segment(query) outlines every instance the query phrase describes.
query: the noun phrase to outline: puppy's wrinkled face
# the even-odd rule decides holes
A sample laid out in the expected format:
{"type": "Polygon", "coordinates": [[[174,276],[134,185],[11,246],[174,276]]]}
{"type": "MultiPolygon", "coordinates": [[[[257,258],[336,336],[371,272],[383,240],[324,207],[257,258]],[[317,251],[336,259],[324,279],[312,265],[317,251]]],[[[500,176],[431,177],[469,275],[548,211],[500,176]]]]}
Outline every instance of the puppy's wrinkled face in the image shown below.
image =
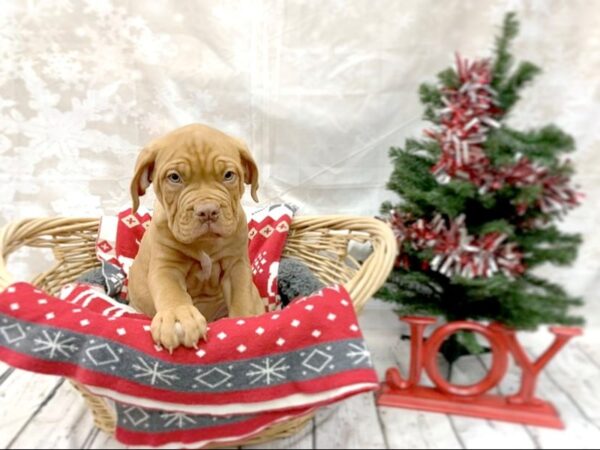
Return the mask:
{"type": "Polygon", "coordinates": [[[252,196],[256,201],[256,191],[258,187],[258,171],[252,157],[243,143],[214,129],[201,125],[192,125],[179,129],[153,142],[140,153],[131,190],[135,210],[138,204],[138,196],[143,194],[150,183],[154,184],[156,195],[166,214],[169,227],[177,241],[188,244],[203,238],[229,237],[238,229],[240,199],[244,192],[244,184],[252,184],[252,196]]]}
{"type": "Polygon", "coordinates": [[[187,151],[183,151],[162,152],[155,167],[154,188],[167,214],[170,228],[177,240],[184,243],[190,243],[202,237],[229,237],[237,228],[237,222],[243,186],[244,173],[237,149],[225,148],[217,148],[208,144],[202,145],[191,145],[187,151]]]}

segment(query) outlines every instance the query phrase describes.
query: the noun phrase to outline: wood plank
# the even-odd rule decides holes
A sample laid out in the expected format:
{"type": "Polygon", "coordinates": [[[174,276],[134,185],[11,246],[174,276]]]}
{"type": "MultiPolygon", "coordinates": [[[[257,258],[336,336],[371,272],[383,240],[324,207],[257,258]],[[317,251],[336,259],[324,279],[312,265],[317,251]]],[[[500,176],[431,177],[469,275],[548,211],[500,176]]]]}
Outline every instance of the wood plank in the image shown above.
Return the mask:
{"type": "MultiPolygon", "coordinates": [[[[505,422],[465,417],[457,415],[451,417],[456,431],[460,436],[461,440],[467,448],[502,449],[512,448],[529,449],[536,448],[536,444],[524,426],[505,422]]],[[[474,383],[486,376],[487,372],[476,356],[465,356],[456,361],[453,367],[451,381],[455,384],[465,385],[474,383]]],[[[490,393],[498,393],[496,389],[490,393]]]]}
{"type": "Polygon", "coordinates": [[[32,419],[13,441],[11,447],[17,449],[48,448],[82,448],[94,430],[92,415],[80,394],[66,381],[59,388],[56,393],[32,419]]]}
{"type": "Polygon", "coordinates": [[[580,349],[588,359],[591,364],[600,369],[600,342],[591,342],[587,340],[583,340],[580,342],[575,342],[574,345],[578,346],[580,349]]]}
{"type": "MultiPolygon", "coordinates": [[[[594,364],[593,360],[578,344],[578,338],[575,338],[563,348],[559,354],[554,358],[546,368],[548,375],[559,385],[578,407],[582,415],[600,429],[600,368],[594,364]]],[[[523,338],[524,343],[531,355],[540,356],[552,340],[548,333],[535,333],[530,340],[523,338]]]]}
{"type": "Polygon", "coordinates": [[[16,369],[7,366],[7,367],[4,368],[4,370],[0,370],[0,385],[2,385],[15,370],[16,369]]]}
{"type": "MultiPolygon", "coordinates": [[[[509,359],[509,363],[507,373],[496,388],[491,391],[501,395],[511,395],[517,393],[520,387],[521,379],[521,371],[512,357],[509,359]]],[[[491,365],[491,354],[478,355],[477,358],[483,370],[487,371],[491,365]]],[[[536,448],[542,448],[536,436],[531,429],[536,427],[524,426],[524,428],[531,439],[534,443],[536,448]]]]}
{"type": "Polygon", "coordinates": [[[9,444],[31,418],[43,405],[49,396],[54,394],[63,380],[55,376],[41,375],[15,369],[0,387],[0,448],[7,448],[9,444]]]}
{"type": "Polygon", "coordinates": [[[314,449],[314,438],[315,424],[313,418],[304,428],[294,435],[259,444],[244,446],[240,447],[243,449],[314,449]]]}
{"type": "Polygon", "coordinates": [[[386,448],[385,438],[379,420],[372,393],[358,395],[332,406],[322,408],[316,413],[315,422],[315,448],[338,448],[353,449],[376,448],[386,448]]]}
{"type": "Polygon", "coordinates": [[[387,407],[380,407],[379,411],[389,448],[422,449],[435,449],[439,448],[450,449],[459,449],[464,448],[454,431],[451,423],[447,415],[387,407]]]}
{"type": "Polygon", "coordinates": [[[94,426],[91,432],[90,432],[81,446],[81,450],[85,450],[89,449],[92,444],[96,439],[98,435],[100,432],[100,430],[94,426]]]}
{"type": "Polygon", "coordinates": [[[113,436],[103,432],[104,431],[97,430],[92,440],[86,448],[89,449],[123,449],[134,448],[129,446],[122,444],[115,440],[113,436]]]}
{"type": "MultiPolygon", "coordinates": [[[[523,426],[453,415],[418,413],[422,416],[421,420],[426,421],[418,430],[413,426],[402,432],[402,436],[409,436],[413,441],[416,436],[421,436],[422,442],[398,443],[403,446],[434,448],[439,446],[438,441],[445,440],[444,447],[459,448],[512,448],[535,448],[535,444],[523,426]],[[438,430],[440,434],[432,438],[432,429],[438,430]],[[509,437],[506,433],[511,433],[509,437]]],[[[476,358],[462,358],[453,368],[452,380],[458,384],[470,384],[484,376],[484,371],[476,358]]],[[[408,341],[399,341],[396,346],[395,355],[403,373],[407,373],[409,363],[407,355],[411,349],[408,341]]],[[[437,361],[442,373],[447,373],[448,363],[440,356],[437,361]]],[[[427,386],[432,386],[432,382],[424,372],[420,383],[427,386]]],[[[386,427],[390,444],[391,438],[386,427]]]]}
{"type": "Polygon", "coordinates": [[[400,340],[401,334],[408,331],[408,327],[399,321],[395,313],[390,309],[390,305],[380,301],[378,302],[370,302],[365,309],[359,316],[359,323],[368,348],[371,353],[373,363],[380,379],[383,379],[385,372],[389,366],[394,365],[394,348],[400,340]]]}
{"type": "MultiPolygon", "coordinates": [[[[559,412],[566,426],[566,430],[557,430],[548,428],[528,426],[526,427],[533,440],[539,448],[561,448],[565,449],[596,448],[600,439],[600,430],[593,424],[586,420],[579,410],[577,404],[572,401],[562,387],[549,377],[546,372],[542,372],[538,380],[537,395],[541,398],[551,401],[559,412]]],[[[520,374],[518,370],[509,370],[498,388],[504,395],[517,392],[520,385],[520,374]]],[[[481,357],[483,364],[488,368],[492,362],[489,354],[481,357]]],[[[527,337],[521,337],[522,342],[527,342],[527,337]]]]}
{"type": "Polygon", "coordinates": [[[402,354],[403,350],[396,350],[400,344],[399,334],[389,333],[386,331],[372,331],[365,331],[365,342],[371,354],[371,358],[376,371],[380,380],[384,379],[386,370],[390,367],[397,365],[396,360],[396,354],[400,353],[402,358],[407,358],[410,356],[402,354]]]}
{"type": "MultiPolygon", "coordinates": [[[[440,448],[459,449],[463,447],[448,415],[431,413],[405,409],[388,407],[380,407],[379,412],[380,418],[389,448],[400,448],[419,449],[440,448]]],[[[378,339],[376,347],[381,347],[381,357],[375,358],[375,365],[396,366],[405,374],[407,373],[410,362],[410,341],[400,340],[397,335],[395,341],[391,341],[389,337],[383,336],[378,339]],[[386,345],[388,352],[382,351],[386,345]]],[[[422,382],[429,385],[432,383],[424,376],[422,382]]]]}

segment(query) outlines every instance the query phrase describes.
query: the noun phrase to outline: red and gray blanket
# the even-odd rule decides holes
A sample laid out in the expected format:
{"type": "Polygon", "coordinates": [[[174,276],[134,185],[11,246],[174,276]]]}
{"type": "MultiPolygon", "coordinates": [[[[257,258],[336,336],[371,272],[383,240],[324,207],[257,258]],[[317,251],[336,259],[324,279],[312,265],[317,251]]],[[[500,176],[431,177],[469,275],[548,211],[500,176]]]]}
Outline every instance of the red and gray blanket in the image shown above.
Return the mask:
{"type": "MultiPolygon", "coordinates": [[[[171,355],[153,343],[150,333],[150,320],[90,285],[72,284],[64,287],[59,299],[24,283],[13,284],[0,294],[0,360],[26,370],[64,376],[83,384],[92,392],[109,400],[117,414],[117,439],[125,444],[169,448],[196,448],[217,443],[232,443],[256,434],[270,425],[309,413],[312,409],[377,387],[377,379],[348,294],[340,285],[327,287],[312,295],[294,300],[287,308],[281,309],[277,298],[276,266],[282,251],[293,213],[285,204],[257,211],[249,221],[250,253],[256,284],[265,301],[265,315],[241,319],[222,319],[210,324],[207,343],[201,342],[198,349],[179,348],[171,355]]],[[[126,274],[150,218],[149,214],[126,211],[115,218],[103,218],[97,245],[99,258],[108,263],[105,267],[120,267],[126,274]]],[[[120,275],[113,277],[116,284],[127,284],[120,275]]]]}

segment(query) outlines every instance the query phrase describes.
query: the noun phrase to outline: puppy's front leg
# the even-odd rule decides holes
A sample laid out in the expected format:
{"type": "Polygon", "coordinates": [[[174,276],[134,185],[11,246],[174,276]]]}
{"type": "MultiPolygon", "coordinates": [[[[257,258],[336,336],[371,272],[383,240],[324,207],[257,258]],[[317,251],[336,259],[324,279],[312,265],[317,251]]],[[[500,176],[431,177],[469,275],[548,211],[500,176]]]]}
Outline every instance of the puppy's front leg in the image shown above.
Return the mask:
{"type": "Polygon", "coordinates": [[[187,292],[184,273],[180,267],[157,264],[150,271],[148,281],[157,313],[152,320],[151,329],[153,338],[156,343],[168,348],[170,352],[175,348],[182,344],[188,347],[195,347],[200,337],[206,338],[207,321],[193,304],[190,296],[187,292]],[[177,324],[181,327],[178,333],[177,324]]]}
{"type": "Polygon", "coordinates": [[[264,304],[252,279],[252,274],[249,261],[241,259],[234,262],[223,279],[223,290],[224,296],[228,309],[229,317],[239,317],[259,315],[265,312],[264,304]]]}

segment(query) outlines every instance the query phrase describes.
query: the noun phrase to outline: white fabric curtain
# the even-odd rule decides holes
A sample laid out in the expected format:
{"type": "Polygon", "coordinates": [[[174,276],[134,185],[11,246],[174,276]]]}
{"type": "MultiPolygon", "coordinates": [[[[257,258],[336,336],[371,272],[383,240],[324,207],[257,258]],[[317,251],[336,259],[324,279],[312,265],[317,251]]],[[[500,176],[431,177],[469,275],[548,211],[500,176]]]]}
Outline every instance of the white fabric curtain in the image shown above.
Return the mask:
{"type": "MultiPolygon", "coordinates": [[[[451,64],[455,49],[469,57],[487,56],[504,13],[515,9],[523,26],[514,51],[519,57],[532,60],[545,70],[535,85],[529,89],[511,119],[525,128],[554,121],[577,138],[579,150],[573,157],[587,202],[566,221],[565,229],[582,231],[587,239],[575,270],[587,280],[598,277],[600,242],[594,226],[600,223],[600,210],[594,203],[600,192],[600,138],[596,122],[600,112],[600,1],[588,0],[488,0],[318,0],[311,1],[277,0],[202,1],[180,0],[0,0],[0,224],[25,216],[94,216],[114,212],[128,203],[128,185],[137,151],[152,138],[189,122],[204,122],[245,139],[261,167],[261,201],[268,202],[284,200],[297,204],[304,213],[376,214],[382,201],[395,196],[384,189],[391,168],[386,154],[390,145],[402,145],[406,137],[421,135],[424,126],[417,86],[451,64]]],[[[577,282],[571,287],[581,294],[590,284],[577,282]]],[[[572,277],[560,275],[568,284],[572,277]]]]}

